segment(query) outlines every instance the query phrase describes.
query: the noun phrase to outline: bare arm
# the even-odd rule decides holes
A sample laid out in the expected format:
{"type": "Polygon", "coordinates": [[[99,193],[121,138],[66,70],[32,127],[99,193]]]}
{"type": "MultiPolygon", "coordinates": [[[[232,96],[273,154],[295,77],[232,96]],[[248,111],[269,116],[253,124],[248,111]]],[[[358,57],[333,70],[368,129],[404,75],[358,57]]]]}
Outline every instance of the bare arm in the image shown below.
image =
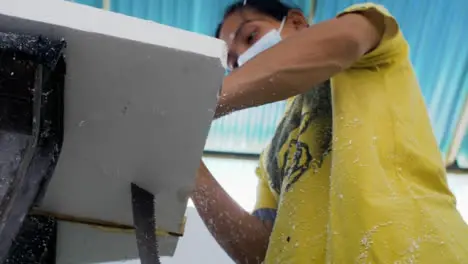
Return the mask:
{"type": "Polygon", "coordinates": [[[348,68],[362,56],[377,46],[383,35],[384,29],[384,17],[378,13],[366,11],[364,15],[357,13],[352,13],[314,25],[284,40],[277,45],[260,54],[248,62],[242,67],[232,72],[224,81],[216,115],[218,117],[237,110],[283,100],[296,95],[304,93],[318,84],[330,78],[334,75],[348,68]]]}
{"type": "Polygon", "coordinates": [[[198,171],[196,187],[192,195],[192,199],[199,214],[209,230],[219,244],[236,263],[261,263],[264,259],[271,231],[272,224],[267,224],[244,210],[230,197],[214,178],[206,167],[203,162],[198,171]]]}

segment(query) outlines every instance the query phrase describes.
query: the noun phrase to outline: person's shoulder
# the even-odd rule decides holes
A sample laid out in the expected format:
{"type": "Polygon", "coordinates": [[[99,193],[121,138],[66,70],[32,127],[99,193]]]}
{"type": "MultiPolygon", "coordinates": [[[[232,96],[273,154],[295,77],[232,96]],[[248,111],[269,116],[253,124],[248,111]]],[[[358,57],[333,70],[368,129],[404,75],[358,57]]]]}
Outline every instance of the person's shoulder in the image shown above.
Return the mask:
{"type": "Polygon", "coordinates": [[[400,31],[399,26],[397,21],[390,12],[387,8],[382,5],[377,4],[373,3],[362,3],[358,4],[355,4],[348,7],[344,9],[344,10],[337,14],[337,18],[351,13],[357,13],[362,15],[366,17],[372,24],[383,23],[385,27],[384,34],[383,38],[392,38],[396,36],[400,31]]]}
{"type": "Polygon", "coordinates": [[[337,14],[338,17],[348,13],[364,12],[369,11],[376,11],[384,15],[388,16],[392,16],[388,9],[385,6],[378,4],[370,2],[366,2],[368,3],[360,3],[351,5],[347,7],[343,10],[337,14]]]}
{"type": "Polygon", "coordinates": [[[361,3],[349,6],[336,16],[339,17],[349,14],[355,13],[360,14],[367,18],[369,22],[378,27],[383,25],[383,35],[378,45],[372,50],[365,55],[352,66],[357,67],[366,67],[381,64],[385,64],[406,59],[409,53],[409,46],[400,29],[398,22],[388,9],[382,5],[371,3],[361,3]]]}

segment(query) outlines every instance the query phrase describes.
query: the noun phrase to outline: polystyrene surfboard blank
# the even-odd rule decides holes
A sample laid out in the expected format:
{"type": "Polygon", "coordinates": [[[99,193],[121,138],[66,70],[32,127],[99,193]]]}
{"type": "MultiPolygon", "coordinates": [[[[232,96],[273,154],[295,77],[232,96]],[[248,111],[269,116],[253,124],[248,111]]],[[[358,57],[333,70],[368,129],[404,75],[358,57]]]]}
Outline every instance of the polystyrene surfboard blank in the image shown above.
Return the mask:
{"type": "MultiPolygon", "coordinates": [[[[134,232],[130,232],[119,230],[107,229],[99,227],[74,223],[63,221],[59,221],[57,231],[57,239],[56,260],[57,264],[77,264],[100,263],[118,262],[130,260],[138,259],[138,253],[136,240],[134,232]]],[[[178,241],[178,237],[164,236],[158,237],[159,251],[160,256],[172,256],[176,247],[178,241]]]]}
{"type": "Polygon", "coordinates": [[[64,1],[42,0],[0,0],[0,30],[43,35],[53,38],[64,38],[67,43],[66,56],[67,70],[65,90],[64,141],[58,164],[41,205],[40,209],[51,213],[133,226],[129,184],[133,182],[154,194],[156,198],[156,220],[158,228],[172,232],[179,232],[189,194],[194,184],[195,176],[216,104],[216,97],[222,83],[225,61],[225,45],[219,40],[159,24],[64,1]]]}

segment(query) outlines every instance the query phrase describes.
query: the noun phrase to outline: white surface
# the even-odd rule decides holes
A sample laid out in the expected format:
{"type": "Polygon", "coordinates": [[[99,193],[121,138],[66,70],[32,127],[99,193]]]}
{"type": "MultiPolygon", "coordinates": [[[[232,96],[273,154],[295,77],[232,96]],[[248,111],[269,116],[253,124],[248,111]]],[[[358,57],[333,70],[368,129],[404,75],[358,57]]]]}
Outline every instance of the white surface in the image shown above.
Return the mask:
{"type": "Polygon", "coordinates": [[[449,185],[451,189],[456,197],[457,201],[457,207],[459,211],[463,217],[466,223],[467,222],[468,224],[468,175],[460,175],[450,174],[452,175],[448,175],[448,179],[449,185]]]}
{"type": "MultiPolygon", "coordinates": [[[[62,225],[59,228],[59,246],[57,249],[57,264],[95,264],[99,263],[114,264],[137,264],[141,262],[135,258],[135,254],[136,250],[134,242],[130,237],[122,240],[122,234],[101,234],[98,238],[96,233],[90,234],[91,231],[96,232],[96,230],[73,225],[62,225]],[[117,261],[118,257],[123,260],[117,261]],[[91,238],[97,238],[95,241],[91,238]]],[[[218,245],[206,228],[204,224],[194,208],[188,207],[186,213],[188,220],[186,228],[186,236],[180,239],[174,257],[161,257],[162,264],[232,264],[234,263],[218,245]]]]}
{"type": "MultiPolygon", "coordinates": [[[[222,158],[204,157],[204,162],[216,179],[231,196],[246,210],[250,212],[254,209],[256,198],[256,190],[258,179],[255,173],[258,163],[256,160],[230,159],[222,158]]],[[[194,207],[193,202],[189,199],[189,206],[194,207]]]]}
{"type": "MultiPolygon", "coordinates": [[[[137,244],[134,232],[108,229],[61,221],[58,224],[57,251],[56,258],[57,264],[83,264],[120,261],[125,260],[133,260],[138,258],[138,253],[137,244]]],[[[159,248],[159,252],[161,256],[172,256],[178,241],[176,237],[163,236],[158,238],[159,248]]]]}
{"type": "MultiPolygon", "coordinates": [[[[173,257],[162,257],[162,264],[232,264],[234,263],[218,245],[207,229],[196,211],[194,207],[189,206],[186,213],[187,219],[186,227],[184,236],[180,238],[174,255],[173,257]]],[[[204,158],[205,163],[218,180],[235,200],[248,211],[252,210],[255,202],[257,178],[254,173],[258,161],[235,159],[209,158],[204,158]]],[[[91,256],[96,260],[101,259],[105,256],[116,256],[115,251],[130,252],[132,244],[123,250],[122,245],[116,240],[109,240],[104,246],[100,243],[93,243],[88,239],[83,239],[81,235],[75,237],[59,235],[69,247],[67,248],[61,245],[63,251],[57,253],[61,257],[56,264],[79,264],[67,262],[68,261],[84,258],[79,254],[87,254],[91,256]],[[81,243],[87,243],[83,246],[79,246],[81,243]]],[[[92,262],[93,263],[120,264],[139,264],[140,260],[110,261],[92,262]]]]}
{"type": "MultiPolygon", "coordinates": [[[[224,252],[211,235],[194,207],[188,207],[186,215],[188,220],[187,223],[186,235],[180,239],[175,253],[173,257],[162,257],[162,264],[235,264],[225,252],[224,252]]],[[[133,260],[132,262],[128,262],[128,264],[137,264],[141,262],[133,260]]]]}
{"type": "Polygon", "coordinates": [[[156,211],[159,227],[168,231],[178,232],[211,121],[216,103],[216,97],[224,76],[224,69],[221,62],[224,58],[224,44],[219,40],[146,21],[63,1],[38,0],[0,0],[0,30],[44,35],[55,38],[64,38],[68,44],[66,52],[67,72],[65,90],[65,138],[59,162],[42,204],[42,209],[62,214],[131,225],[133,221],[131,211],[130,182],[134,182],[156,195],[156,211]]]}
{"type": "MultiPolygon", "coordinates": [[[[57,264],[116,263],[138,264],[136,246],[134,239],[130,234],[106,233],[100,230],[62,223],[59,230],[59,245],[57,257],[57,264]],[[98,261],[101,259],[108,259],[105,261],[98,261]],[[115,261],[119,258],[125,260],[115,261]]],[[[186,214],[187,220],[184,236],[180,238],[175,253],[174,257],[162,257],[162,264],[180,264],[197,263],[230,264],[234,263],[220,247],[208,231],[193,205],[187,208],[186,214]]],[[[252,211],[255,203],[257,178],[254,173],[258,161],[252,160],[214,158],[204,158],[205,163],[216,178],[231,196],[246,210],[252,211]]],[[[159,241],[168,244],[174,242],[171,240],[159,241]]]]}
{"type": "MultiPolygon", "coordinates": [[[[0,13],[4,16],[18,17],[53,25],[59,25],[68,28],[91,33],[126,39],[131,39],[132,41],[150,44],[198,54],[220,59],[225,63],[227,52],[222,41],[208,36],[191,32],[146,20],[142,20],[137,18],[128,16],[66,1],[48,0],[0,0],[0,13]]],[[[3,24],[1,28],[6,28],[3,24]]],[[[85,39],[82,43],[86,43],[85,39]]]]}

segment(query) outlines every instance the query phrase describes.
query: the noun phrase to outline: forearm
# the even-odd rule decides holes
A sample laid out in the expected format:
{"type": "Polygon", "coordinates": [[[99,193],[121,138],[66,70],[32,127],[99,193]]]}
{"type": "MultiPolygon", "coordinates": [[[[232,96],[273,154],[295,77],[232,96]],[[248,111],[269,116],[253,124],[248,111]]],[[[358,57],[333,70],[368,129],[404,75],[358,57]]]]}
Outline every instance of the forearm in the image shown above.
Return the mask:
{"type": "Polygon", "coordinates": [[[203,164],[198,171],[197,185],[195,191],[192,195],[192,199],[196,207],[199,214],[207,227],[216,240],[229,256],[238,263],[261,263],[265,255],[271,230],[271,226],[267,226],[261,221],[244,210],[230,197],[213,177],[206,167],[203,164]]]}
{"type": "Polygon", "coordinates": [[[284,100],[293,96],[304,93],[350,66],[378,43],[381,34],[364,17],[358,14],[350,14],[338,19],[330,20],[313,26],[284,40],[275,46],[261,53],[225,78],[216,115],[218,117],[230,112],[246,108],[284,100]],[[359,27],[360,31],[352,30],[359,27]]]}

